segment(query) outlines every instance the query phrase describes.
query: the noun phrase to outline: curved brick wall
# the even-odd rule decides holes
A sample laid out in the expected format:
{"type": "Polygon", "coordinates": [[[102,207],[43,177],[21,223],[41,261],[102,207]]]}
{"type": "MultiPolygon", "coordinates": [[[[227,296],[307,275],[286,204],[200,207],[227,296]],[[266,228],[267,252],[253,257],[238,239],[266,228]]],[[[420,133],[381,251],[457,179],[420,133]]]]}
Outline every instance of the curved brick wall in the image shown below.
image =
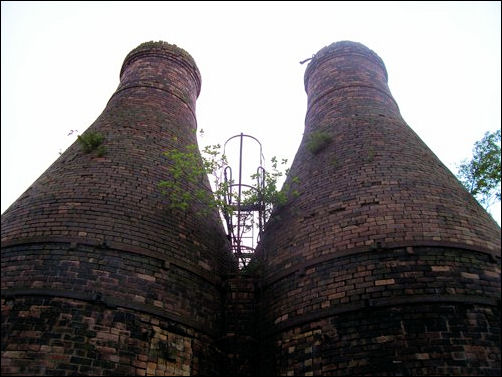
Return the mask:
{"type": "MultiPolygon", "coordinates": [[[[168,210],[168,200],[157,187],[159,181],[168,179],[166,168],[170,162],[162,155],[163,151],[196,143],[195,102],[200,90],[200,74],[192,58],[181,48],[162,42],[141,44],[126,57],[120,75],[120,85],[97,120],[89,127],[89,131],[98,131],[104,135],[105,156],[100,157],[95,153],[84,154],[77,141],[2,215],[2,374],[159,374],[214,374],[218,372],[218,352],[213,343],[222,333],[222,274],[232,268],[227,241],[217,213],[202,217],[193,213],[168,210]]],[[[188,192],[194,188],[186,184],[188,192]]]]}
{"type": "Polygon", "coordinates": [[[275,212],[275,217],[267,224],[257,256],[263,260],[264,274],[258,292],[260,335],[263,346],[261,373],[266,374],[398,374],[492,374],[500,371],[500,228],[465,190],[453,175],[437,158],[403,120],[387,85],[387,72],[381,59],[372,51],[357,42],[337,42],[320,50],[307,67],[305,80],[308,102],[304,137],[291,168],[291,176],[300,180],[295,188],[301,193],[275,212]]]}

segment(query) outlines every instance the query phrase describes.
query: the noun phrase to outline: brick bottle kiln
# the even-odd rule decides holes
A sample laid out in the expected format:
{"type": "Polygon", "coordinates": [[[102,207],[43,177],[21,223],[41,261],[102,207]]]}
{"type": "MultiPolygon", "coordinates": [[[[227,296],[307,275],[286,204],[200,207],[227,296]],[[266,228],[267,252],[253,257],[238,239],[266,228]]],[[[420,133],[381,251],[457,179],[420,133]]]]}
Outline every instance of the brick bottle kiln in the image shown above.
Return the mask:
{"type": "Polygon", "coordinates": [[[268,222],[259,253],[264,269],[259,299],[259,335],[264,349],[260,366],[263,374],[314,375],[328,374],[347,375],[480,374],[500,372],[500,229],[403,120],[387,85],[387,72],[381,59],[372,51],[357,42],[338,42],[321,49],[310,62],[305,73],[305,85],[308,101],[304,136],[291,168],[291,177],[298,177],[300,195],[276,212],[281,220],[268,222]]]}
{"type": "MultiPolygon", "coordinates": [[[[212,345],[221,332],[223,309],[219,278],[229,259],[227,240],[217,214],[203,218],[166,209],[166,199],[156,185],[167,178],[164,150],[196,143],[195,102],[200,90],[200,74],[192,58],[180,48],[164,43],[144,43],[127,55],[120,73],[120,84],[102,113],[86,132],[99,132],[104,135],[105,156],[99,157],[95,152],[87,154],[75,143],[6,211],[2,218],[2,316],[2,367],[6,373],[39,374],[51,373],[118,374],[166,373],[171,374],[217,374],[217,358],[212,345]]],[[[194,189],[187,184],[187,191],[194,189]]]]}
{"type": "Polygon", "coordinates": [[[254,261],[260,274],[254,277],[237,275],[217,213],[205,218],[165,209],[165,199],[155,187],[167,175],[163,150],[195,143],[195,101],[200,89],[200,74],[191,57],[183,50],[166,43],[145,43],[125,57],[119,87],[104,111],[88,131],[100,131],[105,137],[106,155],[84,154],[75,143],[2,215],[2,374],[154,374],[327,375],[496,374],[500,372],[500,229],[402,119],[388,88],[386,67],[376,54],[359,43],[338,42],[318,51],[304,73],[308,102],[305,133],[291,169],[300,194],[278,209],[266,227],[254,261]]]}

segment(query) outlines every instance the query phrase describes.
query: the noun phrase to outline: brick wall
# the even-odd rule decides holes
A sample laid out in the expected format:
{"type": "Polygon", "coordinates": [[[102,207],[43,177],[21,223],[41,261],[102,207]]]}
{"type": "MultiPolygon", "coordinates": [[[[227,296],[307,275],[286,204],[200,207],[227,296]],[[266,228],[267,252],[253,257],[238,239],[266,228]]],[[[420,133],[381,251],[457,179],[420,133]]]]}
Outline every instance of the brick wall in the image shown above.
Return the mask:
{"type": "MultiPolygon", "coordinates": [[[[122,67],[120,84],[103,112],[88,130],[103,133],[106,154],[100,158],[96,153],[85,154],[76,141],[2,216],[2,365],[3,374],[164,374],[215,374],[220,364],[213,342],[222,335],[223,291],[221,274],[234,268],[219,215],[198,216],[192,211],[169,210],[168,199],[157,186],[160,181],[170,179],[166,168],[170,162],[161,153],[169,148],[179,148],[196,143],[195,101],[200,91],[200,74],[192,58],[177,46],[159,42],[142,44],[127,56],[122,67]]],[[[195,188],[183,182],[189,192],[195,188]]]]}
{"type": "Polygon", "coordinates": [[[225,332],[223,337],[216,343],[224,356],[221,371],[221,375],[242,376],[256,375],[257,365],[257,352],[258,342],[256,338],[256,327],[255,288],[256,276],[249,275],[236,274],[228,277],[225,281],[226,295],[225,294],[224,328],[225,332]]]}
{"type": "Polygon", "coordinates": [[[500,306],[489,307],[475,304],[439,302],[435,303],[424,302],[422,303],[393,305],[355,310],[342,313],[335,313],[328,317],[313,320],[301,326],[292,327],[270,335],[262,348],[262,357],[260,363],[263,375],[336,375],[340,376],[353,375],[393,375],[397,376],[422,375],[496,375],[500,369],[500,306]]]}
{"type": "MultiPolygon", "coordinates": [[[[388,88],[386,66],[374,52],[355,42],[338,42],[319,51],[306,69],[305,80],[308,102],[304,136],[290,171],[300,195],[274,211],[256,253],[257,275],[237,274],[218,214],[196,215],[197,205],[186,212],[171,210],[156,184],[169,178],[163,150],[196,144],[195,102],[200,90],[200,74],[192,58],[179,47],[160,42],[142,44],[127,56],[122,67],[120,85],[90,130],[103,133],[106,155],[85,154],[76,142],[2,215],[2,375],[322,375],[500,375],[500,229],[404,121],[388,88]]],[[[196,188],[185,181],[188,192],[196,188]]]]}
{"type": "Polygon", "coordinates": [[[260,329],[262,374],[396,374],[492,374],[500,371],[500,345],[498,312],[500,304],[500,229],[496,224],[403,120],[387,85],[387,72],[381,59],[365,46],[351,42],[338,42],[319,51],[307,67],[305,78],[308,101],[304,136],[291,169],[291,177],[296,177],[300,183],[292,186],[301,193],[275,212],[267,226],[257,254],[266,269],[257,294],[260,329]],[[427,325],[429,318],[437,318],[441,329],[420,335],[422,330],[407,328],[410,321],[427,325]],[[483,326],[470,321],[473,312],[483,316],[483,326]],[[436,337],[443,340],[439,349],[432,343],[436,337]],[[458,335],[463,325],[470,335],[458,335]],[[456,352],[470,355],[461,359],[456,352]]]}
{"type": "Polygon", "coordinates": [[[78,298],[39,296],[31,294],[15,298],[7,296],[2,298],[2,312],[6,319],[2,327],[2,333],[8,332],[9,336],[2,352],[2,375],[173,375],[216,374],[214,362],[219,356],[217,350],[210,345],[211,337],[200,330],[185,326],[162,315],[146,313],[137,308],[130,309],[121,306],[78,298]]]}

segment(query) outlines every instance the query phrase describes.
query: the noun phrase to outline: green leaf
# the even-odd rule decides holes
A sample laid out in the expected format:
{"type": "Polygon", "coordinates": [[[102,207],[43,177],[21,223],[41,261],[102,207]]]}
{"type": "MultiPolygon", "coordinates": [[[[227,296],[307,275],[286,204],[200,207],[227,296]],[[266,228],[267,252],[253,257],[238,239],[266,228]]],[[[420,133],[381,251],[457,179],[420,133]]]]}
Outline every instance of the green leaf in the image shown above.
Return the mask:
{"type": "Polygon", "coordinates": [[[490,206],[494,199],[500,201],[501,195],[500,183],[501,179],[501,145],[501,132],[498,130],[494,132],[486,132],[483,138],[479,141],[475,142],[473,149],[473,156],[471,160],[465,160],[458,166],[457,176],[462,183],[471,194],[486,208],[490,206]]]}

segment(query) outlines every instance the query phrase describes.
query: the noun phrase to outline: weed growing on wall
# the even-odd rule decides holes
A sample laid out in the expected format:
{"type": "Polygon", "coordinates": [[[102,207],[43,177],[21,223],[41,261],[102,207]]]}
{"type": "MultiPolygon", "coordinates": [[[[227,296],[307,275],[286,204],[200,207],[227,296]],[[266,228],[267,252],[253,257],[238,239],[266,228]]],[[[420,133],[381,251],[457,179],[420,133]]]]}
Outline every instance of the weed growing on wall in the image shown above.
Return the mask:
{"type": "Polygon", "coordinates": [[[308,139],[306,145],[307,149],[313,154],[316,155],[319,153],[331,142],[332,138],[327,132],[321,131],[313,131],[308,135],[308,139]]]}
{"type": "Polygon", "coordinates": [[[81,146],[82,150],[86,153],[90,153],[96,151],[98,156],[100,157],[104,155],[106,151],[102,144],[104,140],[104,136],[98,132],[88,131],[83,134],[78,136],[77,139],[81,146]]]}

